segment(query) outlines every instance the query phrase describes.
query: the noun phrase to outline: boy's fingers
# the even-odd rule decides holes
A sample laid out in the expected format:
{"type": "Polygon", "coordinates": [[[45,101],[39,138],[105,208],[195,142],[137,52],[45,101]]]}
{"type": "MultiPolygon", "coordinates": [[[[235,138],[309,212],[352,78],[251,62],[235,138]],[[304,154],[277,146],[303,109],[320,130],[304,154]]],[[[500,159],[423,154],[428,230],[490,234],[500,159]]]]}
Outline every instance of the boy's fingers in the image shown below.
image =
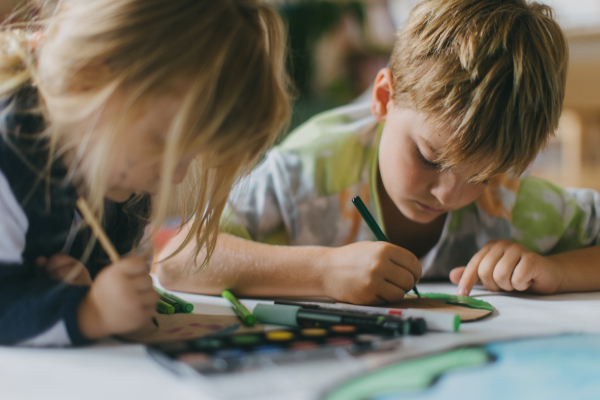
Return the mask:
{"type": "Polygon", "coordinates": [[[494,280],[493,274],[496,267],[498,263],[504,255],[504,249],[499,246],[493,246],[483,258],[479,264],[478,273],[480,279],[483,285],[490,291],[498,291],[501,289],[494,280]]]}
{"type": "Polygon", "coordinates": [[[523,262],[519,261],[515,268],[512,276],[511,283],[515,290],[521,291],[525,291],[530,287],[533,282],[535,272],[534,268],[530,268],[530,266],[524,264],[523,262]]]}
{"type": "Polygon", "coordinates": [[[412,289],[416,282],[414,277],[412,273],[406,269],[398,266],[394,264],[390,265],[388,264],[383,271],[382,275],[384,280],[396,286],[404,291],[408,291],[412,289]]]}
{"type": "Polygon", "coordinates": [[[393,245],[390,245],[388,248],[390,261],[408,271],[413,275],[415,282],[421,278],[422,273],[422,269],[421,265],[419,261],[415,255],[409,251],[401,247],[393,245]]]}
{"type": "Polygon", "coordinates": [[[458,284],[459,283],[462,276],[466,267],[457,267],[450,271],[449,277],[450,281],[454,284],[458,284]]]}
{"type": "Polygon", "coordinates": [[[388,303],[394,303],[399,301],[404,298],[406,292],[401,288],[387,281],[384,281],[381,286],[379,290],[378,296],[384,300],[388,303]]]}
{"type": "Polygon", "coordinates": [[[479,278],[478,271],[479,265],[482,260],[489,250],[489,246],[486,245],[478,252],[474,255],[465,268],[458,284],[458,288],[457,295],[468,296],[473,287],[479,278]]]}
{"type": "Polygon", "coordinates": [[[512,279],[513,273],[521,257],[521,252],[515,248],[511,248],[506,251],[503,256],[498,262],[493,272],[493,281],[502,289],[506,291],[510,291],[514,290],[512,279]]]}

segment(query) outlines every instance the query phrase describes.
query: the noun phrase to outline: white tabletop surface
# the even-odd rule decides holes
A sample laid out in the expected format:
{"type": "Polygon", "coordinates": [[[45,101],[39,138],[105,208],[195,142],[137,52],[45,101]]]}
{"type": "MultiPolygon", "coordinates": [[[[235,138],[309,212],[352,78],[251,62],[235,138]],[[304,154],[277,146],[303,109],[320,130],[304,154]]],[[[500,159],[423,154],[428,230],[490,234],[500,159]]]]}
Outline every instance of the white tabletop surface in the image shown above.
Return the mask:
{"type": "MultiPolygon", "coordinates": [[[[462,324],[459,333],[431,333],[418,337],[410,336],[405,338],[397,349],[383,354],[356,359],[314,362],[247,373],[217,375],[204,378],[183,367],[178,374],[161,365],[148,355],[144,346],[123,344],[113,340],[107,340],[91,347],[78,349],[44,349],[0,347],[0,399],[109,399],[113,400],[124,399],[164,400],[169,399],[316,399],[324,389],[352,376],[389,363],[447,350],[455,347],[530,337],[576,333],[600,333],[600,292],[543,296],[489,292],[475,289],[474,296],[492,304],[496,310],[492,315],[481,321],[462,324]]],[[[195,314],[234,314],[225,299],[216,297],[177,293],[181,297],[195,304],[195,314]]],[[[450,284],[419,284],[420,292],[455,293],[456,287],[450,284]]],[[[259,302],[270,302],[263,300],[242,300],[250,310],[259,302]]]]}

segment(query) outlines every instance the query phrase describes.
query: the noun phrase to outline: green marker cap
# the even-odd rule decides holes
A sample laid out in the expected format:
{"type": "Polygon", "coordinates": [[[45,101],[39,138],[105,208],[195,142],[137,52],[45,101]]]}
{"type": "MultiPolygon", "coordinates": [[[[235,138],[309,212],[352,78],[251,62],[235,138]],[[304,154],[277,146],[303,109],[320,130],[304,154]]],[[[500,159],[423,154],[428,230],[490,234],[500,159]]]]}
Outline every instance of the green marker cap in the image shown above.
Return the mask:
{"type": "Polygon", "coordinates": [[[257,304],[254,310],[254,313],[258,321],[264,324],[270,324],[294,326],[298,326],[297,319],[297,315],[301,308],[302,307],[296,306],[273,304],[257,304]]]}
{"type": "Polygon", "coordinates": [[[459,329],[461,322],[460,316],[457,313],[454,318],[454,331],[457,332],[459,331],[459,329]]]}

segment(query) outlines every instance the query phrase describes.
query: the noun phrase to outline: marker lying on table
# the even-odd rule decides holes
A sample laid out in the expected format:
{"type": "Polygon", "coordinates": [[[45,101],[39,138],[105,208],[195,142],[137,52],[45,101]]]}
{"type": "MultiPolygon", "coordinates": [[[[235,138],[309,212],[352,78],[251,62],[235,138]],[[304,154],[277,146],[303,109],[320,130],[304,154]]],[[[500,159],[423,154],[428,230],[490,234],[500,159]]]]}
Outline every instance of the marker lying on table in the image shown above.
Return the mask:
{"type": "Polygon", "coordinates": [[[375,315],[397,315],[408,318],[422,318],[426,321],[428,331],[458,332],[461,321],[459,315],[454,313],[424,310],[418,309],[399,309],[378,307],[343,304],[337,304],[314,302],[301,303],[299,302],[275,301],[275,304],[298,306],[303,308],[357,312],[375,315]]]}
{"type": "MultiPolygon", "coordinates": [[[[371,214],[359,196],[352,197],[352,202],[370,229],[376,237],[378,241],[382,241],[389,242],[389,241],[383,232],[380,228],[371,214]]],[[[420,299],[420,295],[415,284],[412,289],[420,299]]]]}
{"type": "Polygon", "coordinates": [[[392,333],[421,335],[427,330],[426,322],[422,318],[412,319],[413,318],[403,319],[397,317],[351,312],[345,312],[333,310],[308,309],[297,306],[274,304],[258,304],[254,310],[254,314],[259,322],[266,324],[273,324],[294,326],[349,325],[365,328],[369,328],[392,333]]]}
{"type": "Polygon", "coordinates": [[[194,305],[170,293],[160,289],[156,287],[153,288],[161,295],[161,300],[168,304],[173,305],[176,313],[181,312],[186,313],[190,313],[194,310],[194,305]],[[178,306],[174,305],[175,302],[178,306]],[[179,311],[178,309],[179,306],[179,311]]]}
{"type": "Polygon", "coordinates": [[[249,326],[253,326],[257,322],[257,318],[242,304],[235,297],[229,290],[224,290],[221,295],[230,302],[235,312],[238,316],[245,324],[249,326]]]}
{"type": "Polygon", "coordinates": [[[162,314],[172,314],[175,312],[175,308],[171,305],[165,302],[161,299],[162,300],[159,300],[156,306],[156,311],[162,314]]]}

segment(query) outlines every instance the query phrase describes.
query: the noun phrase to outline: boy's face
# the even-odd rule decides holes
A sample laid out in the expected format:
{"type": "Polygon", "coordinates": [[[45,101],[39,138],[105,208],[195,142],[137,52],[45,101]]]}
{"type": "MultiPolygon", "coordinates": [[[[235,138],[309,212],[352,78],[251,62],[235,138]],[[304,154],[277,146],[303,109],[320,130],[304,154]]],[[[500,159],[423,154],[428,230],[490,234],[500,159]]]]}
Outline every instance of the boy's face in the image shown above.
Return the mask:
{"type": "Polygon", "coordinates": [[[373,114],[380,122],[385,122],[379,148],[379,163],[380,173],[384,187],[389,196],[404,216],[418,223],[429,223],[444,213],[461,208],[477,199],[486,187],[486,183],[472,183],[468,180],[477,173],[485,163],[485,161],[475,165],[466,165],[442,171],[435,162],[451,132],[447,128],[438,126],[413,110],[398,107],[394,105],[389,94],[386,101],[385,89],[380,88],[385,77],[378,76],[373,90],[372,107],[373,114]]]}

